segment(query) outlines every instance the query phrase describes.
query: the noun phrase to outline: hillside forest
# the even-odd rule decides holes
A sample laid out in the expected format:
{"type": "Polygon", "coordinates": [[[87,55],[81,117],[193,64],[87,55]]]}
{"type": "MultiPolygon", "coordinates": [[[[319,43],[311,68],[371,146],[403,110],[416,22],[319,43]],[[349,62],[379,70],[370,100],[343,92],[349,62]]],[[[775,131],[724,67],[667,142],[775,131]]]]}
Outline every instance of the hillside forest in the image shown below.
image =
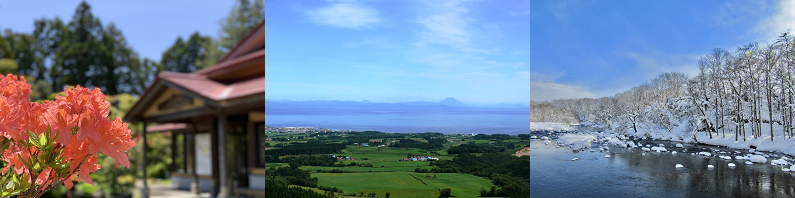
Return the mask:
{"type": "Polygon", "coordinates": [[[702,134],[711,139],[717,136],[724,137],[733,137],[736,142],[750,139],[769,138],[771,142],[783,139],[793,139],[795,135],[795,60],[795,37],[789,33],[784,33],[771,43],[751,43],[732,50],[717,48],[699,58],[696,64],[699,72],[695,77],[676,72],[663,73],[653,79],[631,89],[608,97],[571,99],[535,102],[531,103],[531,122],[556,122],[568,124],[584,124],[601,126],[621,134],[628,133],[648,137],[661,134],[687,138],[702,134]]]}

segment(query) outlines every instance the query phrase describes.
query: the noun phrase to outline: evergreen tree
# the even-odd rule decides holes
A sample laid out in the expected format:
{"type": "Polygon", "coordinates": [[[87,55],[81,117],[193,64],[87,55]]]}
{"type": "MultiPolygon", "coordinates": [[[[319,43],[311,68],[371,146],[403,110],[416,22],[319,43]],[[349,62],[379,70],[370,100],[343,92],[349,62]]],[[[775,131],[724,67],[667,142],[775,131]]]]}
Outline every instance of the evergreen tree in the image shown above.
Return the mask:
{"type": "Polygon", "coordinates": [[[11,73],[12,71],[16,70],[18,66],[15,60],[14,59],[14,54],[11,47],[8,42],[4,39],[2,35],[0,35],[0,73],[5,74],[11,73]]]}
{"type": "MultiPolygon", "coordinates": [[[[100,43],[99,39],[103,36],[103,28],[98,18],[95,18],[91,12],[91,8],[86,2],[82,2],[78,7],[71,21],[68,25],[69,31],[65,32],[64,36],[56,53],[55,60],[55,64],[51,70],[50,77],[53,78],[53,84],[60,90],[66,85],[82,85],[88,87],[92,87],[98,84],[102,68],[101,56],[106,55],[108,49],[100,43]]],[[[108,93],[112,95],[117,93],[108,93]]]]}
{"type": "Polygon", "coordinates": [[[208,46],[217,46],[209,36],[201,36],[198,32],[194,32],[187,41],[184,40],[180,37],[178,37],[174,44],[165,52],[163,54],[161,60],[161,66],[160,70],[167,71],[187,73],[211,66],[218,60],[209,61],[204,58],[208,56],[208,53],[217,53],[217,51],[205,47],[208,46]]]}
{"type": "Polygon", "coordinates": [[[264,5],[262,0],[254,0],[253,3],[246,0],[238,0],[228,16],[220,24],[222,27],[220,34],[220,44],[223,52],[227,53],[249,32],[264,19],[264,5]]]}
{"type": "Polygon", "coordinates": [[[56,51],[58,51],[62,40],[64,39],[65,34],[68,30],[60,18],[57,17],[51,20],[44,19],[36,20],[34,23],[34,30],[32,36],[36,39],[37,47],[40,50],[37,57],[43,60],[49,60],[50,65],[45,65],[44,62],[42,64],[35,67],[35,75],[36,79],[46,80],[51,86],[53,91],[59,91],[60,86],[56,86],[53,80],[48,75],[53,67],[52,63],[54,62],[56,51]]]}
{"type": "Polygon", "coordinates": [[[14,33],[9,29],[5,29],[5,39],[8,54],[0,55],[0,57],[7,58],[14,61],[17,65],[14,72],[15,74],[40,78],[39,76],[35,76],[35,70],[44,65],[42,59],[37,56],[40,51],[41,50],[37,47],[36,38],[29,34],[24,34],[14,33]]]}

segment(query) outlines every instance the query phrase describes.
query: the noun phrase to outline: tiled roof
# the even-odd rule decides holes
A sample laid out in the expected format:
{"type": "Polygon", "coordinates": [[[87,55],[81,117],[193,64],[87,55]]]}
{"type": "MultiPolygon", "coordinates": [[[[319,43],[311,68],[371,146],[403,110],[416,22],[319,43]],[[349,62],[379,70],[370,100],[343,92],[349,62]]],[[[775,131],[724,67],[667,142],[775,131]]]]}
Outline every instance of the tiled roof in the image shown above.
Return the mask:
{"type": "Polygon", "coordinates": [[[254,94],[264,94],[265,88],[265,77],[262,76],[241,81],[226,85],[210,79],[202,75],[178,73],[174,72],[162,72],[157,76],[161,79],[169,82],[214,101],[222,101],[237,98],[254,94]]]}

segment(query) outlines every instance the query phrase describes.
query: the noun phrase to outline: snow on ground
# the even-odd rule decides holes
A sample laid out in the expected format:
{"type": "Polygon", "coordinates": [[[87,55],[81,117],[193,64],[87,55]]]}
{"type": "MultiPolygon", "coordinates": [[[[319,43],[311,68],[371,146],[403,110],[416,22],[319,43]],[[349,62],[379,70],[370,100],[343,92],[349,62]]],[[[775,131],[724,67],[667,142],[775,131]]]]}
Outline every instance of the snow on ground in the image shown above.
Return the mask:
{"type": "Polygon", "coordinates": [[[751,162],[758,163],[766,163],[767,161],[767,160],[764,156],[758,155],[751,155],[750,160],[751,162]]]}
{"type": "MultiPolygon", "coordinates": [[[[738,141],[735,141],[735,137],[733,131],[730,135],[728,130],[726,136],[713,134],[713,139],[709,138],[708,134],[702,132],[696,135],[698,142],[711,145],[722,146],[738,149],[749,149],[753,146],[757,147],[755,150],[771,152],[780,152],[789,155],[795,155],[795,140],[791,139],[786,139],[778,134],[772,142],[770,139],[769,127],[762,137],[753,140],[751,137],[747,137],[747,140],[743,141],[743,137],[739,137],[738,141]]],[[[750,135],[750,132],[746,133],[750,135]]]]}
{"type": "Polygon", "coordinates": [[[576,129],[565,124],[549,122],[530,122],[530,131],[541,131],[545,130],[550,131],[573,131],[576,129]]]}
{"type": "Polygon", "coordinates": [[[608,142],[608,144],[611,144],[618,145],[625,143],[623,142],[618,139],[610,139],[608,142]]]}
{"type": "MultiPolygon", "coordinates": [[[[729,130],[725,131],[725,137],[721,134],[712,133],[714,138],[710,139],[708,134],[704,132],[697,132],[694,138],[692,130],[687,127],[677,127],[670,130],[662,129],[658,127],[654,127],[649,124],[643,123],[637,123],[638,129],[636,133],[633,128],[623,129],[619,131],[613,130],[607,130],[606,132],[618,135],[624,135],[642,139],[649,138],[661,140],[669,140],[677,142],[692,143],[701,143],[710,145],[727,147],[737,149],[750,149],[752,145],[758,148],[755,150],[770,152],[780,152],[789,155],[795,155],[795,139],[785,139],[782,133],[783,130],[781,125],[776,124],[773,128],[775,132],[775,141],[770,141],[770,128],[766,124],[762,128],[762,137],[755,139],[749,136],[744,142],[741,136],[737,142],[735,139],[734,130],[729,130]]],[[[751,135],[750,127],[746,127],[746,134],[751,135]]]]}

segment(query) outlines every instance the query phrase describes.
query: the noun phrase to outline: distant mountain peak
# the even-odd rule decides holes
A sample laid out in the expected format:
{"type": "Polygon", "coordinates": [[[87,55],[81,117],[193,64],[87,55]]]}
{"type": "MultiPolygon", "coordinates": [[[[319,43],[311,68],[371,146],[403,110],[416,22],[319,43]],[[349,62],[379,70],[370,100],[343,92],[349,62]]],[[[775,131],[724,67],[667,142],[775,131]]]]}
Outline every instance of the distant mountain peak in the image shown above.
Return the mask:
{"type": "Polygon", "coordinates": [[[453,97],[448,97],[440,102],[441,104],[453,106],[465,106],[465,104],[459,101],[453,97]]]}

